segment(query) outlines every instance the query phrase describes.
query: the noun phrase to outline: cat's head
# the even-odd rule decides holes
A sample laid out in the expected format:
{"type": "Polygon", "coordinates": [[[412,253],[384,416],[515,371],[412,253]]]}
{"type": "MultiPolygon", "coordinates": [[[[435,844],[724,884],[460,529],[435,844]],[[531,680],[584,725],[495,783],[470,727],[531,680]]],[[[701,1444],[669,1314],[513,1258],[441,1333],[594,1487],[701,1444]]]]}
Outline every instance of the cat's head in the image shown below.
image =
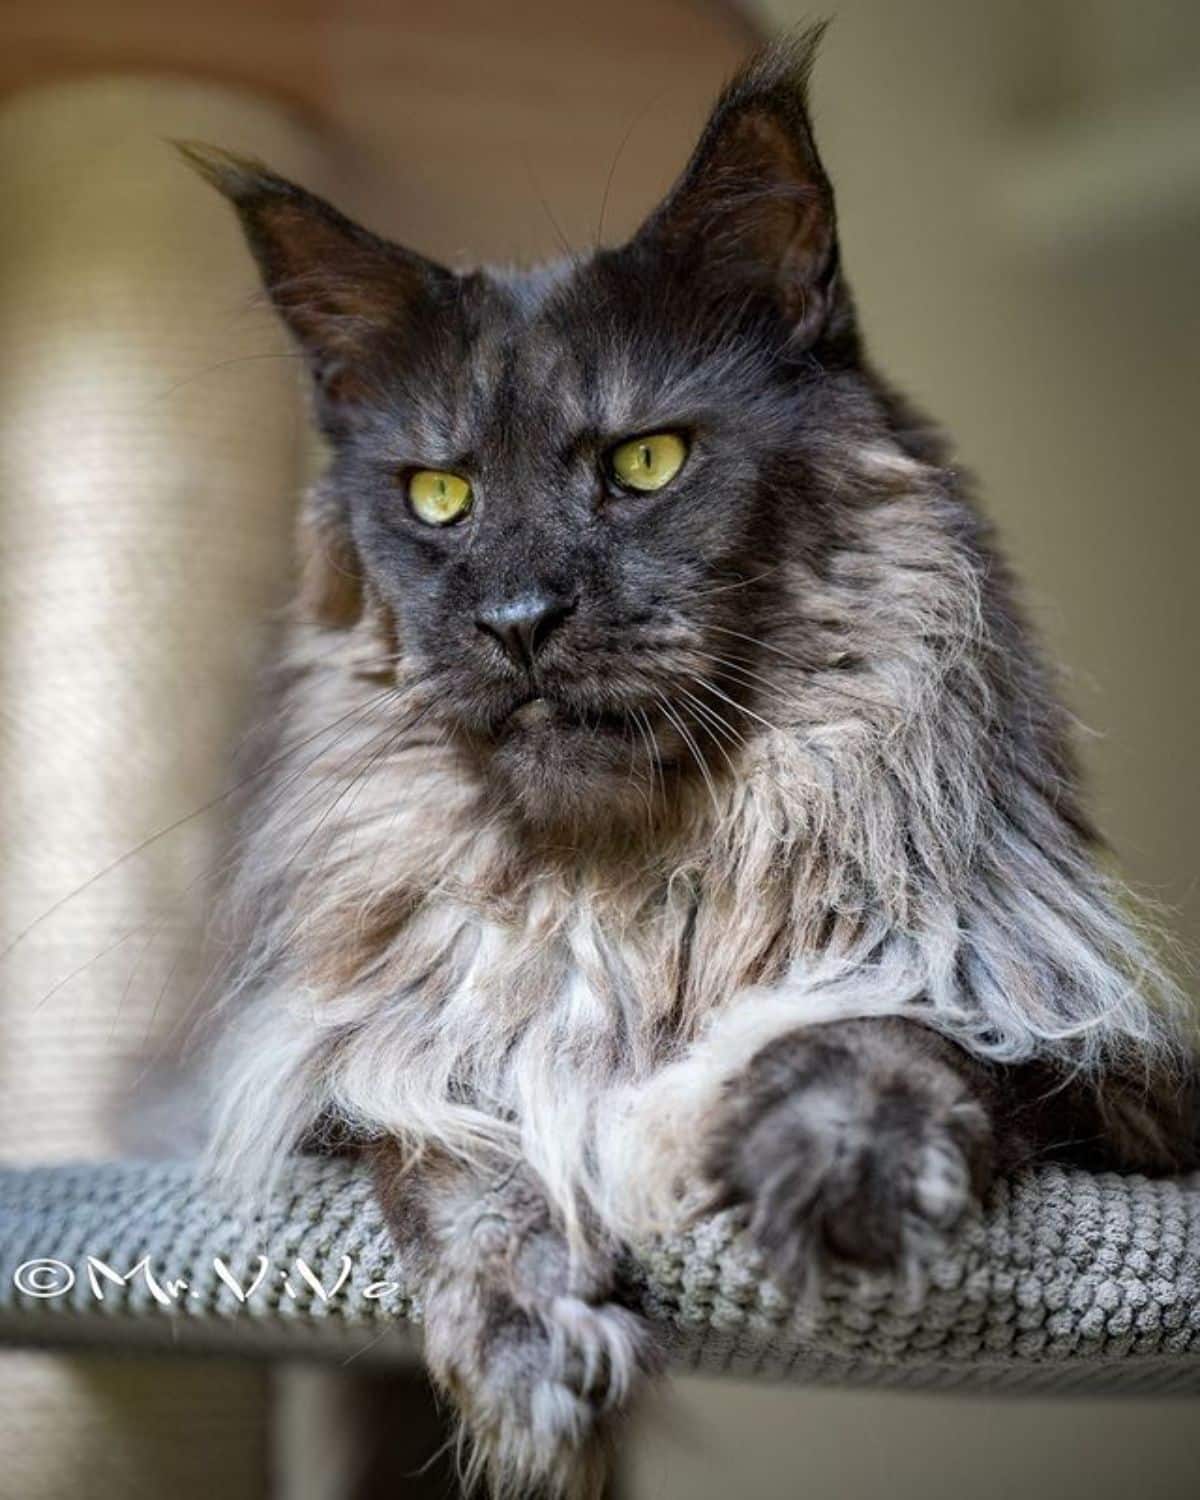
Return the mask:
{"type": "Polygon", "coordinates": [[[815,36],[763,54],[723,93],[679,182],[630,242],[527,272],[482,270],[460,275],[362,230],[324,202],[257,166],[204,148],[187,148],[195,163],[235,203],[273,301],[308,360],[332,457],[319,547],[334,551],[329,612],[350,621],[365,598],[388,613],[401,654],[427,676],[442,724],[471,751],[493,788],[532,821],[607,820],[654,801],[677,778],[701,785],[728,772],[744,741],[768,720],[782,653],[767,640],[773,621],[795,608],[789,562],[817,568],[837,540],[840,501],[826,458],[876,407],[860,359],[852,309],[839,273],[832,190],[814,148],[805,92],[815,36]]]}

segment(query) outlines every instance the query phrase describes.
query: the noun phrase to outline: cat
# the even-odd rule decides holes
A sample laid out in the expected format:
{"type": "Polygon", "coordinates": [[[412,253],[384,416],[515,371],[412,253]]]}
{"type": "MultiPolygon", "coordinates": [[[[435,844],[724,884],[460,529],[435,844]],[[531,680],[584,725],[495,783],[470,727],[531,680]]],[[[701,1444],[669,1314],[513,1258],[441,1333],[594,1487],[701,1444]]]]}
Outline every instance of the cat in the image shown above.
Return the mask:
{"type": "Polygon", "coordinates": [[[618,1259],[630,1244],[715,1207],[737,1209],[778,1282],[802,1293],[832,1264],[913,1275],[1001,1171],[1049,1152],[1096,1166],[1170,1172],[1196,1159],[1185,1012],[1100,865],[1062,710],[993,541],[941,436],[872,368],[839,259],[833,192],[815,147],[806,99],[816,31],[759,54],[724,90],[679,181],[629,242],[530,270],[452,271],[372,234],[259,164],[193,144],[184,153],[235,206],[270,297],[305,358],[330,460],[301,518],[302,579],[268,712],[233,908],[249,914],[220,1050],[211,1162],[226,1177],[262,1184],[300,1144],[348,1142],[369,1159],[398,1252],[422,1288],[427,1365],[470,1436],[468,1479],[485,1477],[496,1494],[599,1495],[619,1414],[662,1361],[646,1323],[615,1298],[618,1259]]]}

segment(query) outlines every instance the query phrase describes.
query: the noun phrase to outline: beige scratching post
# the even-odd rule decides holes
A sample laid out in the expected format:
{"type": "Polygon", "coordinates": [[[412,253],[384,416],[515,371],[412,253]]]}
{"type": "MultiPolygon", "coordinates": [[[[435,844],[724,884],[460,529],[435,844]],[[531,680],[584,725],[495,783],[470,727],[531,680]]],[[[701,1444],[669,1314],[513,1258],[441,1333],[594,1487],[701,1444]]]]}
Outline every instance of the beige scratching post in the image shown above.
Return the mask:
{"type": "MultiPolygon", "coordinates": [[[[32,91],[0,106],[0,546],[0,682],[5,719],[0,754],[0,1032],[0,1157],[8,1164],[103,1158],[118,1152],[117,1121],[148,1058],[170,1047],[206,969],[203,935],[213,888],[204,875],[222,844],[229,807],[222,801],[116,864],[154,834],[219,796],[230,781],[229,756],[244,727],[266,630],[285,590],[293,510],[306,459],[301,381],[269,314],[250,305],[257,281],[225,206],[180,163],[166,143],[171,137],[200,138],[265,157],[284,172],[321,187],[327,170],[323,151],[283,110],[230,90],[182,82],[117,77],[32,91]]],[[[0,1436],[0,1492],[27,1500],[60,1500],[67,1495],[248,1500],[266,1493],[265,1375],[249,1367],[5,1353],[0,1436]]]]}

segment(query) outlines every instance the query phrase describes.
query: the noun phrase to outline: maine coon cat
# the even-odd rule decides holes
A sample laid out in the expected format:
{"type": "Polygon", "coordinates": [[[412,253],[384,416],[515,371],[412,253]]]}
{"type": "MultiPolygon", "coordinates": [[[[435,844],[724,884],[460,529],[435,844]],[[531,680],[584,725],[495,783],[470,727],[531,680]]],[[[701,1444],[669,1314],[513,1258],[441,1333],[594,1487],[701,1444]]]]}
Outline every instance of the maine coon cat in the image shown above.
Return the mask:
{"type": "Polygon", "coordinates": [[[814,36],[760,55],[724,92],[680,181],[630,242],[535,269],[455,273],[371,234],[260,165],[194,146],[186,154],[236,206],[271,297],[307,360],[331,462],[303,510],[303,578],[270,711],[235,900],[248,925],[218,1065],[214,1161],[231,1176],[261,1182],[302,1142],[347,1138],[370,1156],[396,1243],[422,1285],[428,1367],[463,1415],[476,1471],[510,1494],[598,1494],[614,1419],[657,1355],[641,1319],[614,1301],[614,1265],[628,1243],[716,1204],[739,1207],[778,1280],[800,1289],[831,1263],[911,1271],[1003,1168],[1047,1151],[1131,1170],[1169,1170],[1193,1159],[1188,1050],[1179,1005],[1098,864],[1062,711],[1013,598],[1008,574],[940,438],[868,363],[839,259],[833,195],[814,145],[805,100],[814,36]]]}

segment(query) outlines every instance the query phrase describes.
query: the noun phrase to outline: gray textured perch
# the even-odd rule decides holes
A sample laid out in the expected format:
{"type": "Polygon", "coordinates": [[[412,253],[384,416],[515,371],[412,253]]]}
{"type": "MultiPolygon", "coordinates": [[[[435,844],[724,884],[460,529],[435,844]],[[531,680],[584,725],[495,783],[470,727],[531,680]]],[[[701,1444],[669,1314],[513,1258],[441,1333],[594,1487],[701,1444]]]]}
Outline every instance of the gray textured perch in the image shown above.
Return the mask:
{"type": "MultiPolygon", "coordinates": [[[[800,1315],[767,1283],[726,1215],[677,1241],[655,1247],[629,1268],[628,1295],[659,1324],[678,1367],[802,1380],[1001,1390],[1200,1391],[1200,1176],[1161,1182],[1045,1167],[998,1185],[983,1216],[935,1266],[918,1305],[882,1283],[833,1282],[814,1306],[800,1315]]],[[[418,1307],[405,1288],[362,1171],[338,1162],[298,1161],[263,1219],[239,1222],[201,1189],[187,1165],[134,1163],[0,1172],[0,1341],[16,1344],[129,1346],[383,1361],[411,1357],[418,1307]],[[93,1266],[103,1298],[97,1298],[87,1269],[89,1256],[124,1274],[146,1256],[165,1306],[141,1272],[119,1286],[93,1266]],[[68,1292],[39,1298],[16,1283],[68,1281],[76,1277],[68,1292]],[[346,1280],[323,1301],[303,1271],[331,1290],[346,1263],[346,1280]],[[217,1268],[218,1257],[245,1296],[242,1301],[217,1268]],[[261,1254],[270,1262],[253,1291],[261,1254]]]]}

